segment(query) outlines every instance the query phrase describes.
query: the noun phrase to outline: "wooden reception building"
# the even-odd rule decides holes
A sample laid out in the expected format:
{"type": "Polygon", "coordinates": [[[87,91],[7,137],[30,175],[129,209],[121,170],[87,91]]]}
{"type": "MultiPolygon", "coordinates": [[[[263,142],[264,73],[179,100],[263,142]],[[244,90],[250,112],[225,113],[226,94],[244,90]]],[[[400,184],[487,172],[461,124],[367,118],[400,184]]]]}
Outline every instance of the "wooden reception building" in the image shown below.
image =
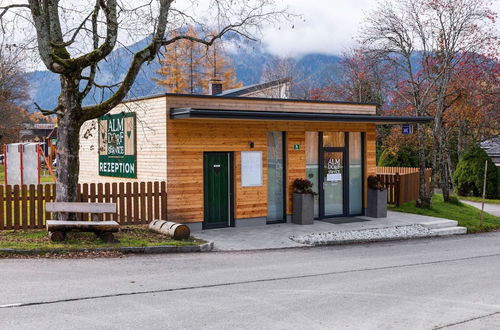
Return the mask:
{"type": "Polygon", "coordinates": [[[286,222],[291,214],[292,182],[297,178],[306,178],[312,181],[318,194],[315,198],[315,218],[362,215],[367,205],[366,177],[376,173],[376,125],[426,122],[429,118],[401,117],[384,117],[376,114],[377,104],[311,101],[236,95],[222,93],[218,95],[186,95],[168,94],[133,100],[125,102],[100,119],[87,122],[82,129],[80,141],[80,182],[151,181],[167,181],[167,206],[168,220],[186,223],[194,230],[220,227],[264,224],[286,222]]]}

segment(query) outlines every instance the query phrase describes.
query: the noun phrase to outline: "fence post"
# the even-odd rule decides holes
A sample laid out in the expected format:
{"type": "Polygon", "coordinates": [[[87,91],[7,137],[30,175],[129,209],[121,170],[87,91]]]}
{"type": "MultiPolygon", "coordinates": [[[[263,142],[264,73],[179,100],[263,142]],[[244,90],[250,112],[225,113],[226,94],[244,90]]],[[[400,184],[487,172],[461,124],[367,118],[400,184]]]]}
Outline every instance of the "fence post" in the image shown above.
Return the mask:
{"type": "Polygon", "coordinates": [[[0,230],[4,229],[4,191],[4,186],[2,185],[0,185],[0,230]]]}
{"type": "Polygon", "coordinates": [[[394,196],[396,208],[400,206],[401,196],[401,179],[399,173],[396,173],[394,177],[395,179],[395,181],[394,196]]]}

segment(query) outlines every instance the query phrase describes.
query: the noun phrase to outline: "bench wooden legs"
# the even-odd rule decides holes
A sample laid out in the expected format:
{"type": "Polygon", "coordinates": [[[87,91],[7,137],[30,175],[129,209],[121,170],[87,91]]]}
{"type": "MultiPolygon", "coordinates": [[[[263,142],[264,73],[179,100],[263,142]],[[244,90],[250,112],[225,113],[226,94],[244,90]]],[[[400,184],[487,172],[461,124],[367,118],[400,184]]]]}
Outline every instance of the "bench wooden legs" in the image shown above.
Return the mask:
{"type": "Polygon", "coordinates": [[[115,240],[112,232],[96,232],[95,234],[102,240],[107,243],[111,243],[115,242],[115,240]]]}
{"type": "Polygon", "coordinates": [[[63,231],[52,231],[54,232],[49,232],[49,237],[51,241],[57,242],[64,241],[66,237],[66,233],[63,231]]]}

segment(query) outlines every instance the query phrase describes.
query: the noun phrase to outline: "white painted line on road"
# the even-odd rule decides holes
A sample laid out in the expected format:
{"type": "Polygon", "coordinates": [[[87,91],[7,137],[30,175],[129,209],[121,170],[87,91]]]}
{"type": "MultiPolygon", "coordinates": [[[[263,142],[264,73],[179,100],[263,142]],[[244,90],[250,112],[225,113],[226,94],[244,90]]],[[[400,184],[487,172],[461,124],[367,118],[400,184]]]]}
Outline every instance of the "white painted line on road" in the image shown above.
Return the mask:
{"type": "Polygon", "coordinates": [[[208,284],[204,285],[162,289],[142,291],[126,292],[94,296],[78,297],[62,299],[14,304],[0,305],[0,308],[12,308],[51,304],[63,303],[80,301],[119,297],[172,292],[222,287],[255,283],[270,282],[295,279],[308,278],[333,275],[390,269],[404,268],[409,267],[438,264],[468,260],[495,257],[500,257],[500,253],[476,256],[432,261],[406,264],[367,268],[328,272],[297,275],[258,279],[242,281],[208,284]]]}
{"type": "Polygon", "coordinates": [[[0,305],[0,308],[6,308],[19,307],[24,305],[21,303],[13,303],[15,304],[10,304],[0,305]]]}

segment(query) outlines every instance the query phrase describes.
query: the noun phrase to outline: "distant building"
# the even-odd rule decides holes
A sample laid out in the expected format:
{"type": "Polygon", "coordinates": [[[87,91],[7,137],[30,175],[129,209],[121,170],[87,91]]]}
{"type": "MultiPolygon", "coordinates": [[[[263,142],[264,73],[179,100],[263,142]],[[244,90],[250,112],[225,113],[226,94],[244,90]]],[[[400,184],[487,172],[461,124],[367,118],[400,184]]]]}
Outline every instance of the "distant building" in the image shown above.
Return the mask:
{"type": "Polygon", "coordinates": [[[282,79],[276,80],[264,83],[244,86],[240,88],[231,89],[214,94],[218,96],[233,97],[254,97],[265,98],[290,99],[290,92],[291,78],[284,78],[282,79]]]}
{"type": "Polygon", "coordinates": [[[487,140],[486,140],[480,143],[481,148],[486,151],[486,152],[491,159],[495,164],[498,167],[500,167],[500,136],[497,136],[491,139],[487,140]]]}
{"type": "Polygon", "coordinates": [[[55,124],[51,123],[25,123],[22,128],[19,132],[19,142],[40,142],[45,156],[49,158],[50,163],[52,163],[52,160],[55,156],[55,149],[57,132],[57,128],[55,124]]]}
{"type": "Polygon", "coordinates": [[[43,142],[43,140],[51,135],[54,135],[53,131],[57,125],[50,123],[39,123],[33,124],[29,123],[25,123],[19,133],[19,142],[43,142]]]}

